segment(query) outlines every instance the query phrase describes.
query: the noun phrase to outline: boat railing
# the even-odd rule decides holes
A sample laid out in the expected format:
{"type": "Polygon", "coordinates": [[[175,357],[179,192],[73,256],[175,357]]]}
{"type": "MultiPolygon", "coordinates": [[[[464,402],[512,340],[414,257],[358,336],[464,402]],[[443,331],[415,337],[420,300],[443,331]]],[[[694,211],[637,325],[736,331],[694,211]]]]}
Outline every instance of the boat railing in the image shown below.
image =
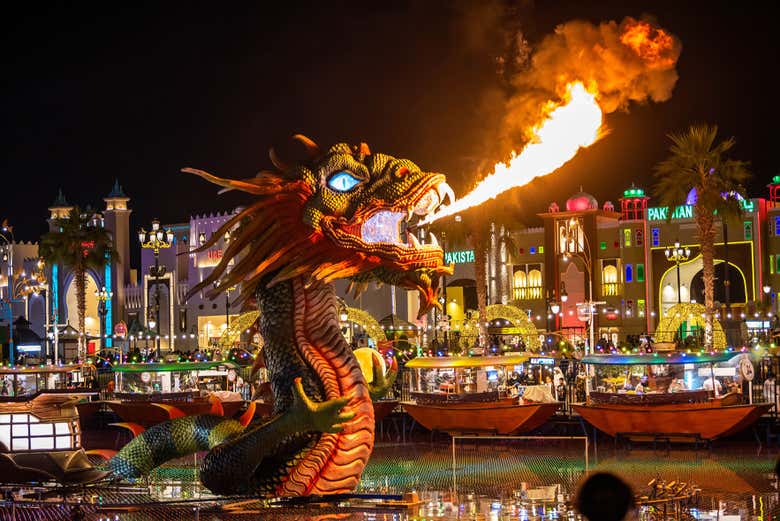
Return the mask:
{"type": "Polygon", "coordinates": [[[127,401],[135,401],[139,402],[152,401],[156,402],[175,401],[195,401],[201,397],[201,391],[188,391],[184,392],[165,392],[137,393],[117,392],[113,393],[114,400],[127,401]]]}
{"type": "Polygon", "coordinates": [[[412,392],[411,395],[412,400],[419,404],[424,405],[449,404],[456,403],[474,403],[495,402],[500,399],[498,391],[488,391],[490,392],[472,393],[432,393],[412,392]]]}
{"type": "Polygon", "coordinates": [[[591,392],[589,396],[590,403],[594,405],[657,405],[697,403],[706,403],[710,401],[712,393],[706,390],[694,390],[690,391],[683,391],[672,393],[646,393],[642,394],[624,393],[591,392]]]}

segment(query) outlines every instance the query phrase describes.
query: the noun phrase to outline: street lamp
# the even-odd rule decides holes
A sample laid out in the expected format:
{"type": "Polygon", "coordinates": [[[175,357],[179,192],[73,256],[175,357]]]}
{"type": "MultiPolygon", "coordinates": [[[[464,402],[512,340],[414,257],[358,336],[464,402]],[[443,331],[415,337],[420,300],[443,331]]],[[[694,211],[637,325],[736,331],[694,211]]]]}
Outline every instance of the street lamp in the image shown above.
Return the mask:
{"type": "Polygon", "coordinates": [[[166,249],[172,246],[174,239],[174,232],[169,228],[163,232],[158,219],[153,219],[152,224],[152,229],[148,232],[142,228],[138,232],[139,241],[143,249],[152,249],[155,263],[152,274],[154,277],[155,295],[154,316],[151,316],[151,308],[148,323],[153,330],[156,325],[156,350],[158,360],[161,354],[160,349],[160,297],[159,288],[160,276],[164,274],[165,268],[159,265],[159,253],[160,249],[166,249]]]}
{"type": "MultiPolygon", "coordinates": [[[[687,247],[683,248],[678,241],[675,242],[673,247],[667,247],[664,252],[667,260],[676,264],[677,282],[677,296],[678,304],[681,304],[681,286],[680,267],[680,263],[686,261],[690,258],[691,250],[687,247]]],[[[690,293],[689,295],[689,301],[690,299],[690,293]]]]}
{"type": "MultiPolygon", "coordinates": [[[[113,292],[108,290],[104,285],[100,290],[95,290],[95,295],[98,300],[98,313],[100,317],[101,322],[101,326],[104,330],[104,338],[112,333],[111,328],[105,328],[105,318],[108,311],[106,302],[110,300],[113,296],[113,292]]],[[[102,342],[105,344],[105,341],[102,342]]]]}

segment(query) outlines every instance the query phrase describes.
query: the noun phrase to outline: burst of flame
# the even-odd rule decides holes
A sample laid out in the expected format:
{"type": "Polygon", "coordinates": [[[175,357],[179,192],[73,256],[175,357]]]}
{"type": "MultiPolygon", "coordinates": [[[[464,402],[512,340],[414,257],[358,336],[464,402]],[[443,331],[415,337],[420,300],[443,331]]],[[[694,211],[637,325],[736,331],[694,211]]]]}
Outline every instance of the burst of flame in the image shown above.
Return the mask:
{"type": "Polygon", "coordinates": [[[432,222],[446,216],[455,214],[471,207],[481,204],[507,190],[527,184],[537,177],[546,175],[554,171],[573,158],[580,148],[589,146],[597,140],[602,122],[602,111],[595,99],[595,95],[587,90],[581,82],[568,84],[566,101],[552,110],[547,117],[534,131],[535,139],[525,147],[519,155],[513,154],[508,163],[497,163],[492,174],[483,179],[471,192],[451,205],[443,207],[434,215],[428,217],[423,224],[432,222]]]}
{"type": "Polygon", "coordinates": [[[675,58],[668,55],[673,50],[674,42],[673,37],[662,29],[653,27],[649,22],[641,21],[631,20],[625,27],[623,32],[620,37],[621,43],[632,49],[635,53],[652,67],[667,67],[671,65],[675,62],[675,58]]]}

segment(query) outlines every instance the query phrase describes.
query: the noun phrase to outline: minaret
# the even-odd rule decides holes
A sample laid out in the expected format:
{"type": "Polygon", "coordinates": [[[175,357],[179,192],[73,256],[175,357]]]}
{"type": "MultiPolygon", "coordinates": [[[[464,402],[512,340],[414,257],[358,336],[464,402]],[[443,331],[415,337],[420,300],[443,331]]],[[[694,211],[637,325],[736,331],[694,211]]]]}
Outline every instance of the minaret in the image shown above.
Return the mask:
{"type": "MultiPolygon", "coordinates": [[[[129,280],[130,272],[130,246],[129,219],[131,211],[128,207],[129,198],[120,185],[116,179],[112,190],[104,199],[107,208],[103,211],[104,219],[104,226],[113,236],[113,246],[117,253],[117,257],[105,274],[110,276],[110,289],[108,277],[106,280],[107,289],[113,292],[112,305],[112,310],[110,323],[115,325],[121,320],[126,320],[125,307],[125,287],[129,280]]],[[[114,332],[106,330],[108,335],[114,332]]]]}
{"type": "Polygon", "coordinates": [[[68,217],[70,211],[74,206],[67,201],[61,189],[60,189],[55,200],[48,209],[50,212],[50,216],[48,220],[50,231],[54,231],[55,227],[54,221],[57,219],[63,219],[68,217]]]}

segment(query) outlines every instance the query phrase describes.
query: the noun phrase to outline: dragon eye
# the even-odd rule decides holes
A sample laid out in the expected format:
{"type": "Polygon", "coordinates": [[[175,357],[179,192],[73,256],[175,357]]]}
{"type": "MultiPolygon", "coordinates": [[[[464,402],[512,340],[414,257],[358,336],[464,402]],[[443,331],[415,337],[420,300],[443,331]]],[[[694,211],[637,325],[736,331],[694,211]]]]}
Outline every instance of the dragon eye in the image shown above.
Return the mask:
{"type": "Polygon", "coordinates": [[[339,192],[346,192],[350,191],[362,181],[354,176],[350,172],[342,170],[331,175],[327,182],[328,187],[339,192]]]}

